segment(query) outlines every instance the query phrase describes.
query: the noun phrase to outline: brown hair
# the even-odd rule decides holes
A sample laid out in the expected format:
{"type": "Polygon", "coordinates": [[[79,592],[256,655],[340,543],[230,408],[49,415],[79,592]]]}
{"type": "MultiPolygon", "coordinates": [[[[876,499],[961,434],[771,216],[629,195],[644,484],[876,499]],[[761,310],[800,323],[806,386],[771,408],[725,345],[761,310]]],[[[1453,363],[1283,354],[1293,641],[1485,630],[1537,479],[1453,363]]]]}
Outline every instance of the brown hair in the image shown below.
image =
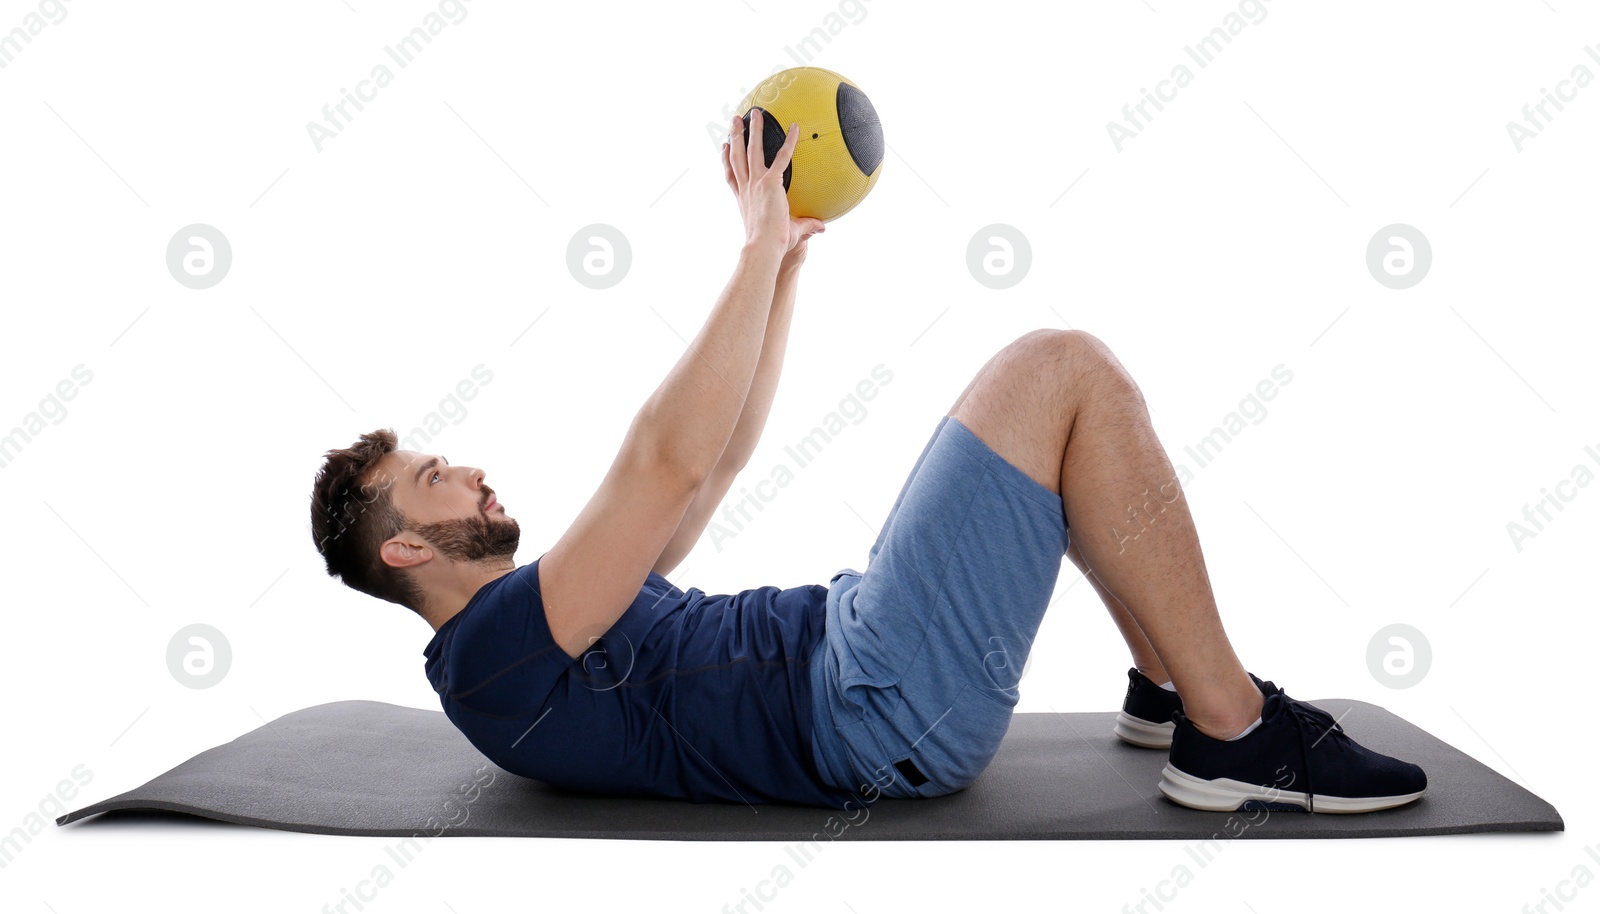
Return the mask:
{"type": "Polygon", "coordinates": [[[407,571],[387,566],[378,553],[383,543],[407,527],[407,518],[394,506],[389,485],[365,479],[381,458],[397,449],[397,439],[393,429],[379,429],[362,435],[351,447],[326,451],[324,464],[315,478],[311,503],[311,527],[314,543],[325,561],[328,573],[359,592],[402,605],[420,614],[425,597],[421,589],[407,571]]]}

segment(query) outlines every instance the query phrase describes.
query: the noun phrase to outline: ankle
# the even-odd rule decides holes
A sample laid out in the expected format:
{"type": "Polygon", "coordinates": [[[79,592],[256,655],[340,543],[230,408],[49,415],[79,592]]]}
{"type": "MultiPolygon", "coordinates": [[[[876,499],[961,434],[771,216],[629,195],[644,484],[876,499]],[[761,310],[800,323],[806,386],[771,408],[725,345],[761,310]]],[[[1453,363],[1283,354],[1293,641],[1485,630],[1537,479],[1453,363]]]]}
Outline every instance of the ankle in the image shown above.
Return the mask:
{"type": "Polygon", "coordinates": [[[1259,719],[1259,715],[1249,721],[1239,724],[1211,724],[1191,720],[1199,731],[1213,739],[1223,741],[1231,740],[1237,737],[1259,719]]]}
{"type": "Polygon", "coordinates": [[[1237,736],[1259,720],[1263,712],[1265,695],[1251,682],[1250,690],[1225,706],[1214,709],[1196,709],[1192,714],[1186,705],[1185,714],[1200,732],[1214,739],[1227,740],[1237,736]]]}
{"type": "Polygon", "coordinates": [[[1171,677],[1160,664],[1149,665],[1136,663],[1135,667],[1139,673],[1157,685],[1161,685],[1171,683],[1171,677]]]}

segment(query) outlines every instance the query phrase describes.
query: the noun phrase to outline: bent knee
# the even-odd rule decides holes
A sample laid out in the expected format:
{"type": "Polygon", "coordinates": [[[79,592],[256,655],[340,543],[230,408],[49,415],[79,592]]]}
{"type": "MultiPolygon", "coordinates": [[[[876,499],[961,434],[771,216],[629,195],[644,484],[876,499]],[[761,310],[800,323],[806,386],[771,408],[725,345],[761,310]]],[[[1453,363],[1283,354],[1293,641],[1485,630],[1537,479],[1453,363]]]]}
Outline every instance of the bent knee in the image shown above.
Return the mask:
{"type": "Polygon", "coordinates": [[[1138,389],[1131,375],[1120,362],[1107,344],[1089,332],[1077,329],[1041,328],[1022,335],[1006,348],[1014,357],[1039,360],[1041,370],[1065,371],[1076,377],[1088,375],[1103,375],[1138,389]]]}

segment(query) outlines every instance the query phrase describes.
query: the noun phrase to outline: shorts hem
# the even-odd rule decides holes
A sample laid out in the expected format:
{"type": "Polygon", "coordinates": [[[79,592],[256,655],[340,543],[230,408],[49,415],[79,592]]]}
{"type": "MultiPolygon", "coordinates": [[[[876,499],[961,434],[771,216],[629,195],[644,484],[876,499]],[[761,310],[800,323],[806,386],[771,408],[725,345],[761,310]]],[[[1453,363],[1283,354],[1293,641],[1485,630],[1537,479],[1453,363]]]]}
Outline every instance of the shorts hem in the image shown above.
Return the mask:
{"type": "Polygon", "coordinates": [[[1030,500],[1054,511],[1064,518],[1064,503],[1060,495],[1028,475],[991,448],[957,418],[947,417],[953,425],[958,427],[956,438],[962,449],[992,471],[996,477],[1030,500]]]}

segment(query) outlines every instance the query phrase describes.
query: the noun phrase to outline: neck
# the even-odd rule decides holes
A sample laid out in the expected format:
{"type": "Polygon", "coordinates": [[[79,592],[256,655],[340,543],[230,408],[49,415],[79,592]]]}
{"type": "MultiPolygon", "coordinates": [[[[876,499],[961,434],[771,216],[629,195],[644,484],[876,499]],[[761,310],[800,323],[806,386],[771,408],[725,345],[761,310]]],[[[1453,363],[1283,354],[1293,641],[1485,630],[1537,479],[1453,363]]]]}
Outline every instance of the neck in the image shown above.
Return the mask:
{"type": "Polygon", "coordinates": [[[515,566],[511,557],[504,557],[489,563],[473,563],[460,567],[458,572],[448,581],[429,588],[427,600],[423,608],[422,615],[436,632],[447,622],[465,608],[472,598],[482,587],[514,570],[515,566]]]}

